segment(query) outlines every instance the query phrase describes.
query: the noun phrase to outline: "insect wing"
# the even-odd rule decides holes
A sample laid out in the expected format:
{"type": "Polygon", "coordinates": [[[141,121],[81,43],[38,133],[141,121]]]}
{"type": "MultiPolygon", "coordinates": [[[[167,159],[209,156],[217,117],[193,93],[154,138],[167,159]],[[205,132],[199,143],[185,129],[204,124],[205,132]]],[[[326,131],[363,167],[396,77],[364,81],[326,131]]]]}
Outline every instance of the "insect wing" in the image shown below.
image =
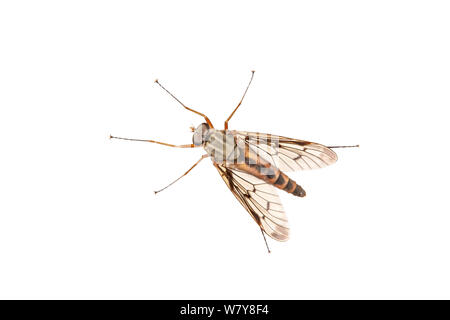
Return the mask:
{"type": "Polygon", "coordinates": [[[272,238],[278,241],[287,241],[289,238],[289,229],[287,217],[275,188],[256,177],[246,173],[228,168],[221,164],[214,163],[221,176],[231,191],[242,205],[250,214],[255,221],[264,231],[268,235],[272,238]]]}
{"type": "Polygon", "coordinates": [[[270,162],[282,171],[288,172],[321,168],[332,164],[337,161],[337,156],[335,152],[329,148],[320,144],[303,140],[295,139],[269,134],[238,131],[231,131],[233,135],[237,138],[239,144],[243,144],[261,157],[270,162]]]}

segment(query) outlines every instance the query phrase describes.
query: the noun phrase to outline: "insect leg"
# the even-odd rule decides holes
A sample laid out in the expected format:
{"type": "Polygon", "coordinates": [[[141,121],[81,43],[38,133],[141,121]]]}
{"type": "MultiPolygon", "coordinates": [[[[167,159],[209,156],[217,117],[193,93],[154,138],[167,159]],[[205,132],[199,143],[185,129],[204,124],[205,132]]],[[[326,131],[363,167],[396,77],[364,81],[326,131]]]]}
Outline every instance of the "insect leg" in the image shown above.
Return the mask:
{"type": "Polygon", "coordinates": [[[255,71],[252,71],[252,73],[251,78],[247,87],[239,103],[232,113],[231,114],[227,119],[225,122],[224,127],[225,130],[229,129],[228,128],[228,123],[231,118],[234,114],[241,104],[245,96],[252,81],[254,74],[255,71]]]}
{"type": "Polygon", "coordinates": [[[359,145],[353,145],[351,146],[327,146],[327,148],[351,148],[358,147],[359,149],[359,145]]]}
{"type": "Polygon", "coordinates": [[[156,78],[155,83],[156,83],[170,95],[186,109],[203,117],[204,117],[205,120],[210,127],[210,128],[214,128],[211,122],[207,116],[186,106],[177,98],[163,86],[161,85],[157,79],[156,78]]]}
{"type": "Polygon", "coordinates": [[[154,143],[163,145],[171,147],[184,148],[193,148],[198,147],[193,144],[177,145],[162,142],[151,140],[139,139],[127,138],[111,136],[110,134],[110,139],[115,139],[133,141],[137,141],[154,143]]]}
{"type": "Polygon", "coordinates": [[[262,228],[261,227],[261,232],[263,236],[265,242],[268,252],[268,253],[272,253],[271,252],[268,245],[264,232],[262,228]]]}
{"type": "Polygon", "coordinates": [[[154,191],[155,193],[156,194],[164,190],[175,183],[176,182],[186,175],[202,160],[207,157],[208,157],[208,154],[205,154],[188,170],[181,176],[165,187],[157,191],[154,191]]]}

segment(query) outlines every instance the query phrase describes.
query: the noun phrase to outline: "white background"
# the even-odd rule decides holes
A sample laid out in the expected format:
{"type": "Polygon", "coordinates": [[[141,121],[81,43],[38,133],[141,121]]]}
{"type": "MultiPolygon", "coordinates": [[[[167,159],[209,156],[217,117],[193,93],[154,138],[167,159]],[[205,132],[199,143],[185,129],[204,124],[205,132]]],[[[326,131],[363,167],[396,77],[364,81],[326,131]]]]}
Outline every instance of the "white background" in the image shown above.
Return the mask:
{"type": "Polygon", "coordinates": [[[308,298],[450,298],[448,126],[450,71],[450,9],[447,1],[82,1],[1,1],[0,16],[0,298],[308,298]],[[307,192],[306,199],[280,193],[290,220],[292,239],[284,244],[269,240],[273,253],[268,255],[258,227],[229,191],[208,159],[202,162],[191,174],[157,196],[152,193],[185,172],[202,154],[202,150],[174,149],[152,144],[108,140],[109,135],[154,139],[178,144],[191,143],[190,125],[198,126],[202,118],[183,109],[154,83],[155,77],[185,103],[207,114],[218,128],[238,103],[253,69],[257,72],[242,106],[229,124],[232,129],[266,132],[319,142],[327,145],[360,143],[361,148],[338,150],[339,162],[325,169],[290,174],[307,192]]]}

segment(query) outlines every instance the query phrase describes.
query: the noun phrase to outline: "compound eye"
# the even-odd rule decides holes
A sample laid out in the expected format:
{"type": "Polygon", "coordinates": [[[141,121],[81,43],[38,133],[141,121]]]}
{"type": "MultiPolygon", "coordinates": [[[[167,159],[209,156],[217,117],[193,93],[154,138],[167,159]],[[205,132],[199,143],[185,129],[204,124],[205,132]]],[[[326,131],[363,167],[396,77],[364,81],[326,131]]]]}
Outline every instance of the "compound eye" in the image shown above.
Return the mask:
{"type": "Polygon", "coordinates": [[[193,136],[193,141],[194,145],[199,146],[203,144],[206,136],[208,132],[209,128],[209,126],[205,123],[201,123],[195,130],[193,136]]]}
{"type": "Polygon", "coordinates": [[[193,143],[194,145],[199,146],[203,144],[203,139],[202,134],[198,132],[194,132],[193,137],[193,143]]]}

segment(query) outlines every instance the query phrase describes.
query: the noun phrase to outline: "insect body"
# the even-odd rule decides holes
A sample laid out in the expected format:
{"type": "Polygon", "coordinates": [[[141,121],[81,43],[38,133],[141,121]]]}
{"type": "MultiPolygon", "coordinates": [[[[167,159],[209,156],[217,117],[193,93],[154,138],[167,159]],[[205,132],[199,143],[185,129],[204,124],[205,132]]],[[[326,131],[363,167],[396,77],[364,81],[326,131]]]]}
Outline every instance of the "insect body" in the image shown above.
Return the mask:
{"type": "MultiPolygon", "coordinates": [[[[306,195],[302,187],[277,168],[276,164],[264,159],[258,149],[254,150],[250,146],[257,146],[261,144],[266,144],[278,142],[278,137],[270,135],[270,141],[253,140],[250,135],[236,131],[210,129],[207,124],[203,124],[199,127],[202,131],[206,128],[206,134],[202,135],[203,138],[202,145],[215,164],[219,164],[230,169],[234,169],[254,176],[278,188],[294,195],[302,197],[306,195]]],[[[265,136],[253,132],[252,136],[260,138],[265,136]]]]}
{"type": "MultiPolygon", "coordinates": [[[[293,180],[288,177],[285,172],[322,168],[337,161],[337,156],[332,148],[355,147],[359,146],[327,146],[307,141],[268,134],[228,130],[228,122],[241,104],[253,78],[254,71],[252,77],[238,105],[225,122],[224,130],[216,130],[207,116],[184,105],[156,80],[157,83],[186,109],[204,117],[205,121],[195,129],[191,128],[193,132],[193,143],[185,145],[176,145],[150,140],[122,138],[110,136],[112,138],[126,140],[151,142],[172,147],[188,148],[203,147],[206,152],[191,168],[180,177],[164,188],[154,193],[162,191],[186,175],[203,159],[209,157],[230,190],[259,226],[263,235],[266,234],[277,241],[286,241],[289,237],[289,230],[288,221],[276,189],[280,189],[298,197],[304,197],[306,194],[303,188],[293,180]]],[[[264,239],[270,253],[265,236],[264,239]]]]}

